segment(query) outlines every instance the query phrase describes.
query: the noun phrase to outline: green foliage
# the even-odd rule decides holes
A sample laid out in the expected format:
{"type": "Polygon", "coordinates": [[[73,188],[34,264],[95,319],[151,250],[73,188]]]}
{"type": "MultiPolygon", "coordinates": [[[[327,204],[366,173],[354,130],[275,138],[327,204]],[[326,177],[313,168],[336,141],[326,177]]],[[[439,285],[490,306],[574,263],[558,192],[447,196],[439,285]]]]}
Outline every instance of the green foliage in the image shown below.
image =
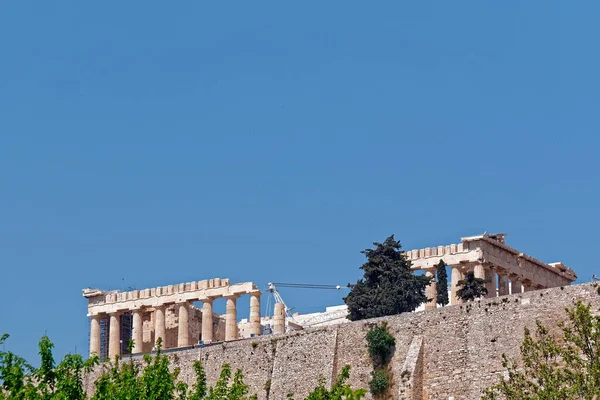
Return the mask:
{"type": "Polygon", "coordinates": [[[196,381],[193,386],[193,390],[191,394],[190,392],[189,400],[201,400],[205,398],[207,393],[207,388],[206,375],[203,367],[201,363],[196,360],[193,367],[196,375],[196,381]]]}
{"type": "Polygon", "coordinates": [[[264,389],[267,395],[270,391],[272,383],[272,381],[270,378],[265,382],[264,389]]]}
{"type": "Polygon", "coordinates": [[[373,363],[374,369],[371,374],[372,378],[369,384],[370,392],[375,396],[379,396],[386,392],[389,385],[389,374],[387,366],[391,357],[393,348],[395,345],[395,340],[388,330],[386,320],[381,324],[370,329],[366,336],[369,352],[373,363]]]}
{"type": "Polygon", "coordinates": [[[444,306],[449,304],[448,287],[448,279],[445,261],[441,260],[437,265],[436,276],[437,274],[436,299],[437,304],[444,306]]]}
{"type": "Polygon", "coordinates": [[[353,284],[349,284],[351,291],[344,300],[348,307],[350,321],[396,314],[413,311],[421,304],[427,301],[425,294],[425,288],[430,282],[430,278],[423,275],[414,275],[410,267],[410,263],[401,249],[401,244],[391,235],[382,243],[374,242],[375,249],[367,249],[361,252],[366,256],[368,261],[360,267],[364,272],[364,277],[353,284]]]}
{"type": "MultiPolygon", "coordinates": [[[[199,361],[194,362],[196,380],[190,391],[184,382],[177,382],[179,368],[171,370],[170,359],[161,352],[162,342],[160,338],[157,342],[157,351],[155,356],[145,355],[143,368],[130,356],[128,362],[122,362],[119,357],[102,365],[102,371],[95,383],[96,390],[91,400],[246,400],[255,399],[255,396],[247,396],[249,389],[243,380],[243,376],[240,370],[236,371],[231,382],[231,367],[227,364],[223,365],[221,376],[214,388],[207,389],[205,370],[199,361]]],[[[84,361],[80,355],[68,355],[56,366],[51,350],[54,346],[50,340],[43,336],[39,345],[41,361],[38,369],[33,368],[22,359],[9,352],[0,352],[0,400],[86,400],[87,396],[83,389],[83,375],[100,362],[96,356],[84,361]]],[[[0,339],[0,346],[6,341],[9,335],[3,335],[0,339]]],[[[133,348],[133,341],[129,342],[129,349],[133,348]]]]}
{"type": "MultiPolygon", "coordinates": [[[[161,352],[162,342],[158,339],[156,355],[144,355],[143,366],[130,355],[129,360],[124,362],[118,357],[103,364],[101,374],[95,382],[96,390],[91,400],[257,400],[256,395],[248,396],[249,388],[244,381],[242,372],[238,369],[233,373],[229,364],[224,364],[219,378],[213,387],[207,387],[205,370],[199,361],[195,361],[193,367],[197,378],[190,391],[187,384],[177,381],[179,370],[171,368],[169,358],[161,352]]],[[[41,361],[38,369],[33,368],[22,359],[9,352],[0,352],[0,400],[87,400],[82,383],[84,373],[89,372],[98,362],[98,356],[84,361],[80,355],[68,355],[56,366],[52,354],[53,345],[47,337],[43,337],[39,343],[41,361]]],[[[367,393],[364,389],[353,390],[346,382],[349,377],[349,366],[345,366],[330,391],[325,388],[325,379],[320,380],[318,387],[306,398],[312,400],[359,400],[367,393]]],[[[9,335],[3,335],[0,339],[0,346],[6,341],[9,335]]],[[[131,340],[128,347],[134,347],[131,340]]],[[[286,396],[291,399],[293,395],[286,396]]]]}
{"type": "Polygon", "coordinates": [[[567,310],[568,322],[560,325],[562,332],[562,338],[556,338],[537,320],[535,335],[526,329],[525,336],[520,348],[522,365],[503,354],[503,366],[508,370],[508,377],[487,389],[484,394],[484,399],[491,400],[501,399],[510,400],[557,399],[591,399],[600,393],[600,316],[592,315],[591,306],[578,302],[573,307],[567,310]]]}
{"type": "MultiPolygon", "coordinates": [[[[350,366],[345,365],[338,376],[335,383],[332,386],[331,390],[328,390],[325,385],[325,378],[319,379],[318,385],[304,400],[358,400],[363,398],[366,393],[366,389],[357,389],[353,390],[350,385],[345,382],[349,379],[350,370],[350,366]]],[[[293,394],[289,394],[285,397],[288,399],[293,400],[293,394]]]]}
{"type": "Polygon", "coordinates": [[[383,394],[387,389],[389,385],[389,381],[388,376],[386,372],[382,370],[374,370],[371,374],[372,378],[369,384],[370,392],[375,396],[383,394]]]}
{"type": "MultiPolygon", "coordinates": [[[[36,369],[31,366],[23,359],[10,352],[0,352],[0,399],[21,400],[82,400],[87,398],[83,389],[83,375],[99,362],[96,356],[84,361],[80,355],[67,354],[61,362],[56,367],[52,353],[53,343],[44,335],[39,343],[40,367],[36,369]]],[[[0,339],[0,345],[8,339],[8,335],[3,335],[0,339]]]]}
{"type": "Polygon", "coordinates": [[[482,296],[488,294],[487,289],[485,286],[486,280],[480,278],[476,278],[473,271],[467,271],[464,279],[457,282],[457,286],[461,286],[463,287],[456,292],[458,298],[467,301],[471,301],[482,296]]]}
{"type": "Polygon", "coordinates": [[[376,326],[369,330],[366,336],[370,356],[375,366],[378,367],[386,363],[391,355],[393,346],[395,345],[395,339],[389,332],[385,321],[380,325],[376,326]]]}

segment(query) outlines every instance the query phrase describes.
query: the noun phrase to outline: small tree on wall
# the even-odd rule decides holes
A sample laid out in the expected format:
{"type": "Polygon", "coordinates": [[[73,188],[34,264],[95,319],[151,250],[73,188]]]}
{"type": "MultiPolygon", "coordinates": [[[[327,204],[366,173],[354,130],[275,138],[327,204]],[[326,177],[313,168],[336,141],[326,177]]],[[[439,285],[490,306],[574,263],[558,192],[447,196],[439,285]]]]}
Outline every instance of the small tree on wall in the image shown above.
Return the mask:
{"type": "Polygon", "coordinates": [[[488,293],[487,289],[485,286],[486,280],[479,278],[475,277],[474,272],[469,270],[465,275],[465,279],[458,281],[457,286],[462,286],[462,288],[456,292],[458,298],[467,301],[471,301],[475,299],[483,296],[488,293]]]}
{"type": "Polygon", "coordinates": [[[448,279],[445,262],[441,259],[437,266],[437,297],[436,295],[437,304],[444,306],[449,304],[448,289],[448,279]]]}
{"type": "Polygon", "coordinates": [[[525,337],[520,346],[522,363],[503,354],[503,366],[508,372],[506,376],[500,378],[498,383],[485,390],[483,400],[518,400],[559,399],[582,400],[597,399],[600,392],[600,319],[590,305],[586,305],[578,301],[571,307],[566,309],[568,321],[558,324],[563,335],[553,335],[549,328],[537,320],[535,330],[525,329],[525,337]]]}
{"type": "Polygon", "coordinates": [[[359,280],[354,284],[349,284],[351,291],[344,300],[348,307],[350,320],[359,320],[414,311],[419,305],[426,302],[425,289],[432,279],[424,275],[416,276],[411,269],[411,265],[402,251],[400,242],[395,240],[392,234],[382,243],[374,242],[375,248],[361,251],[367,258],[367,262],[360,267],[364,272],[364,278],[359,280]]]}

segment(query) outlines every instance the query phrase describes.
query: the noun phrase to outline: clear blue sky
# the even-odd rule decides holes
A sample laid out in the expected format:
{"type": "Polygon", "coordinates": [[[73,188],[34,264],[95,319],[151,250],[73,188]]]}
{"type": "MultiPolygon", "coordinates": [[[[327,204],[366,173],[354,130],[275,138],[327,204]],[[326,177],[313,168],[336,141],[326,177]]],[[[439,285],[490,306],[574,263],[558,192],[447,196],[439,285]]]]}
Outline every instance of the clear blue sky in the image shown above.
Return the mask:
{"type": "MultiPolygon", "coordinates": [[[[46,332],[56,344],[57,357],[75,350],[87,353],[88,322],[82,288],[148,287],[221,276],[264,285],[270,281],[345,284],[359,278],[363,249],[393,233],[407,249],[459,242],[459,237],[487,232],[508,232],[507,243],[547,262],[564,261],[586,282],[596,270],[598,207],[600,72],[598,2],[499,1],[431,2],[152,2],[41,2],[15,1],[0,3],[0,331],[13,335],[6,347],[34,361],[39,337],[46,332]]],[[[344,292],[285,291],[281,293],[290,305],[306,313],[341,301],[344,292]]],[[[240,317],[247,316],[247,303],[240,302],[240,317]]]]}

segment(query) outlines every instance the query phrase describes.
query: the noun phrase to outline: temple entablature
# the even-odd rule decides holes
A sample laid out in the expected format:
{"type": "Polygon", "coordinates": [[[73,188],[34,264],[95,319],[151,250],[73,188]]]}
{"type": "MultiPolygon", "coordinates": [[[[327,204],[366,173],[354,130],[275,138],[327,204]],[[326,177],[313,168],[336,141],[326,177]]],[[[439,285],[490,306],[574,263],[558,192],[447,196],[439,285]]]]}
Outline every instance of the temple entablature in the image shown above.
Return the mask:
{"type": "MultiPolygon", "coordinates": [[[[431,276],[441,259],[452,269],[452,293],[451,304],[455,304],[461,301],[456,297],[456,283],[464,277],[465,272],[474,271],[476,277],[486,279],[488,288],[488,297],[539,289],[569,285],[577,279],[575,272],[560,262],[552,263],[546,263],[519,251],[505,244],[505,234],[485,234],[461,238],[461,243],[406,251],[406,257],[411,262],[413,270],[424,270],[431,276]]],[[[435,308],[435,298],[433,302],[426,303],[426,309],[435,308]]],[[[430,284],[429,290],[430,294],[434,292],[430,284]]]]}
{"type": "Polygon", "coordinates": [[[120,311],[134,310],[144,307],[152,307],[183,302],[203,301],[210,299],[247,294],[258,289],[252,282],[248,282],[231,285],[229,279],[214,278],[216,279],[204,280],[146,289],[129,291],[104,291],[97,289],[83,289],[83,296],[88,299],[88,316],[120,311]]]}

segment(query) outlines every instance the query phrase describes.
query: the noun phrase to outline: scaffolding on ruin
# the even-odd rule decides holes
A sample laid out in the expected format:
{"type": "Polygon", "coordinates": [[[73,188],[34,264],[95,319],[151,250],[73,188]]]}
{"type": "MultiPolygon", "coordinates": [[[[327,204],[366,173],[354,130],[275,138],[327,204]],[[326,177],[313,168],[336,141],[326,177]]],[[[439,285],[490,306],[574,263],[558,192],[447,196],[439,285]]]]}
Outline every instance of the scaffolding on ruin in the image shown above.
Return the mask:
{"type": "Polygon", "coordinates": [[[132,338],[132,324],[133,324],[131,312],[124,312],[120,317],[120,340],[121,354],[123,355],[131,353],[128,348],[129,346],[129,342],[132,338]]]}
{"type": "Polygon", "coordinates": [[[104,360],[108,358],[109,340],[109,327],[110,323],[108,318],[104,318],[99,321],[100,327],[100,355],[99,353],[100,360],[104,360]]]}

